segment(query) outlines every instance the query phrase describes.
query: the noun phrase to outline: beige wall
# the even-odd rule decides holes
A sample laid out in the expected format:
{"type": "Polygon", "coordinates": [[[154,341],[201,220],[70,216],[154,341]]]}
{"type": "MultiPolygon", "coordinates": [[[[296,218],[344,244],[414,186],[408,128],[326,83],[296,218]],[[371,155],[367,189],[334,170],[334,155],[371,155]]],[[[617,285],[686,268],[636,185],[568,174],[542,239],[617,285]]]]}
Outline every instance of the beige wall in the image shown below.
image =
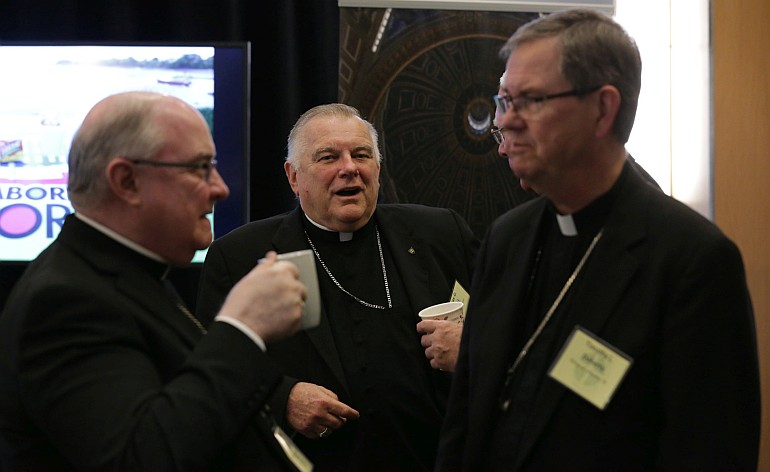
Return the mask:
{"type": "Polygon", "coordinates": [[[770,471],[770,47],[770,3],[766,0],[712,0],[713,55],[714,189],[714,221],[740,246],[746,266],[749,284],[754,306],[758,339],[763,400],[762,433],[759,471],[770,471]]]}

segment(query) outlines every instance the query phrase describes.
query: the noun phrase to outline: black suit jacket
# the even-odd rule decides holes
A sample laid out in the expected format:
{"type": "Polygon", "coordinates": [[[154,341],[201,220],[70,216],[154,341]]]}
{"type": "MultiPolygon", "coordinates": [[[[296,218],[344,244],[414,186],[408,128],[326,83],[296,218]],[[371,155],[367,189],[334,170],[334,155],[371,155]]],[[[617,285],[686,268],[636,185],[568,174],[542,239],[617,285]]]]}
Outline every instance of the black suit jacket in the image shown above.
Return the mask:
{"type": "Polygon", "coordinates": [[[134,470],[138,471],[257,470],[290,470],[282,460],[267,422],[256,419],[269,394],[280,380],[280,371],[247,336],[226,323],[214,322],[206,336],[182,313],[165,291],[160,279],[166,268],[118,243],[72,216],[68,216],[57,239],[31,264],[17,284],[0,318],[0,442],[10,470],[134,470]]]}
{"type": "MultiPolygon", "coordinates": [[[[525,425],[515,464],[493,464],[495,470],[574,471],[644,470],[755,471],[758,457],[760,401],[754,320],[741,257],[736,246],[706,219],[648,184],[635,172],[628,173],[604,228],[604,233],[571,289],[564,310],[555,315],[575,319],[556,342],[561,347],[573,326],[578,324],[633,358],[633,364],[605,410],[600,410],[543,373],[544,379],[525,425]]],[[[546,210],[547,200],[539,198],[507,212],[491,225],[479,255],[457,368],[442,433],[437,470],[483,471],[487,442],[499,412],[498,398],[508,367],[525,342],[513,343],[513,333],[521,329],[525,292],[536,245],[537,225],[546,210]]]]}
{"type": "MultiPolygon", "coordinates": [[[[455,211],[418,205],[400,204],[383,204],[378,206],[374,214],[382,239],[383,248],[394,260],[413,309],[416,325],[419,320],[417,313],[422,308],[449,300],[455,280],[468,291],[478,242],[468,226],[455,211]]],[[[298,208],[291,212],[248,224],[216,240],[209,249],[202,273],[197,304],[200,317],[206,319],[216,312],[229,288],[245,275],[269,249],[281,253],[309,248],[302,227],[303,212],[298,208]]],[[[347,360],[341,357],[336,347],[324,307],[319,326],[298,333],[291,338],[268,348],[269,355],[280,363],[286,375],[269,402],[278,418],[285,419],[285,408],[290,390],[297,381],[307,381],[321,385],[335,392],[343,402],[350,404],[347,381],[342,367],[347,360]]],[[[352,446],[352,439],[341,430],[322,441],[310,440],[295,434],[296,443],[313,459],[322,455],[332,463],[343,464],[352,446]]],[[[434,383],[439,386],[435,394],[443,412],[451,378],[447,373],[433,370],[434,383]]],[[[373,448],[389,448],[385,437],[382,442],[366,446],[373,448]]],[[[319,277],[325,277],[323,270],[318,264],[319,277]]],[[[431,434],[438,435],[438,427],[431,434]]],[[[396,455],[404,451],[393,450],[396,455]]]]}

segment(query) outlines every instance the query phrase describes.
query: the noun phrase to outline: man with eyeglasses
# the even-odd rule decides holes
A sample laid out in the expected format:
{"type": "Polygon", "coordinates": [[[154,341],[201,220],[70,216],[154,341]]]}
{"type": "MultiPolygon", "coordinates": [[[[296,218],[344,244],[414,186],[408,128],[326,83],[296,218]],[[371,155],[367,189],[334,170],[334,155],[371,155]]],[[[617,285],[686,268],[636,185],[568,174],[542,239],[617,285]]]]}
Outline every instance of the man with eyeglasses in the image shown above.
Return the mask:
{"type": "MultiPolygon", "coordinates": [[[[543,105],[545,101],[557,98],[574,96],[579,97],[598,90],[599,87],[592,87],[584,90],[580,89],[573,89],[562,93],[550,94],[539,96],[527,96],[511,97],[507,95],[501,90],[498,95],[493,96],[493,100],[495,104],[496,111],[503,114],[510,108],[515,110],[519,110],[519,114],[527,115],[529,114],[536,115],[543,105]]],[[[627,152],[627,159],[630,163],[634,171],[638,172],[644,179],[657,188],[662,190],[657,181],[627,152]]],[[[498,145],[502,144],[504,140],[504,130],[494,125],[490,132],[495,141],[498,145]]],[[[501,79],[501,84],[504,76],[501,79]]]]}
{"type": "Polygon", "coordinates": [[[552,13],[520,27],[500,50],[507,63],[496,102],[497,148],[523,186],[540,196],[509,211],[491,224],[478,257],[447,414],[442,429],[437,471],[585,471],[676,470],[753,471],[757,468],[760,416],[759,375],[753,312],[739,249],[712,222],[647,183],[633,168],[624,149],[634,121],[641,82],[641,58],[634,42],[613,19],[592,10],[575,9],[552,13]]]}
{"type": "Polygon", "coordinates": [[[298,330],[306,292],[292,263],[278,261],[273,251],[227,295],[214,322],[204,327],[164,283],[170,267],[188,265],[196,250],[207,248],[213,237],[208,215],[216,202],[228,196],[229,189],[215,168],[215,148],[208,126],[199,112],[178,98],[147,92],[129,92],[106,97],[91,109],[74,137],[69,156],[68,192],[75,212],[67,217],[56,240],[28,267],[11,294],[0,317],[0,457],[8,471],[44,470],[185,471],[309,471],[311,465],[274,420],[266,401],[283,374],[265,353],[265,346],[298,330]]]}

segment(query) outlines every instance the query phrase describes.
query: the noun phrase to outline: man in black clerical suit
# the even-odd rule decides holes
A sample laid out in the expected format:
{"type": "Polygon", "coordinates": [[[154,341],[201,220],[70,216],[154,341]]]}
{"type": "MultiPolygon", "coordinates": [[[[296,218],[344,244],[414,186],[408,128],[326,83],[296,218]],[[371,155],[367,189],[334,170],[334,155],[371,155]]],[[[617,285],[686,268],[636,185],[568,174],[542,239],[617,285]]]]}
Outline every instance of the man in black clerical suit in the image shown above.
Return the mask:
{"type": "MultiPolygon", "coordinates": [[[[299,207],[289,213],[250,223],[216,240],[208,252],[202,272],[198,302],[199,315],[204,319],[215,313],[230,288],[250,270],[264,251],[286,252],[309,248],[315,252],[323,309],[320,325],[269,347],[268,354],[281,365],[286,375],[270,401],[273,410],[296,434],[293,438],[320,471],[432,471],[450,378],[448,373],[431,367],[416,328],[420,309],[449,300],[456,281],[467,290],[478,243],[467,224],[453,210],[401,204],[376,204],[379,186],[380,156],[375,128],[353,108],[339,103],[317,106],[301,116],[289,135],[285,170],[289,183],[299,199],[299,207]]],[[[443,322],[448,336],[454,328],[450,322],[443,322]]]]}
{"type": "Polygon", "coordinates": [[[757,350],[752,308],[739,249],[713,223],[648,183],[628,160],[625,146],[634,121],[641,80],[641,59],[634,42],[611,18],[593,10],[554,12],[517,29],[500,53],[507,62],[496,104],[495,133],[499,149],[523,187],[541,195],[501,216],[490,227],[480,250],[437,459],[437,471],[755,471],[758,459],[760,400],[757,350]]]}
{"type": "Polygon", "coordinates": [[[266,400],[281,379],[280,369],[264,353],[265,345],[290,334],[299,327],[306,292],[293,265],[270,254],[234,288],[222,305],[215,320],[205,328],[163,283],[170,266],[188,265],[195,252],[211,243],[211,226],[206,216],[230,192],[215,167],[215,147],[205,120],[196,109],[178,99],[154,93],[132,92],[109,96],[92,107],[74,138],[69,157],[69,194],[75,213],[67,217],[56,240],[30,265],[17,283],[0,316],[0,451],[7,471],[307,471],[311,466],[272,419],[266,400]]]}

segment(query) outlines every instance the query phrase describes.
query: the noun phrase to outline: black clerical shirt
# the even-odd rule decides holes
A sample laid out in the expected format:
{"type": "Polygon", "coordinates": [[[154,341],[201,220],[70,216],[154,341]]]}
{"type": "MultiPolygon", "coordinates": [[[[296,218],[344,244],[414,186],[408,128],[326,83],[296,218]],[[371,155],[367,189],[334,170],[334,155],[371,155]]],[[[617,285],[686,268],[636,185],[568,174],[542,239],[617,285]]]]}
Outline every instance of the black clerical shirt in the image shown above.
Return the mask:
{"type": "MultiPolygon", "coordinates": [[[[392,303],[392,309],[388,305],[374,222],[370,221],[368,225],[354,233],[350,241],[340,241],[339,233],[322,230],[305,221],[306,230],[327,268],[343,288],[360,299],[386,308],[380,309],[365,306],[339,288],[324,271],[319,270],[319,282],[324,305],[346,377],[349,396],[340,399],[360,411],[361,417],[333,434],[349,434],[349,463],[335,465],[332,469],[349,471],[370,470],[377,463],[376,470],[389,471],[419,471],[432,469],[444,407],[437,402],[428,361],[425,357],[416,328],[418,311],[411,307],[397,267],[388,253],[385,241],[381,242],[392,303]]],[[[316,470],[332,470],[320,462],[316,470]]]]}

